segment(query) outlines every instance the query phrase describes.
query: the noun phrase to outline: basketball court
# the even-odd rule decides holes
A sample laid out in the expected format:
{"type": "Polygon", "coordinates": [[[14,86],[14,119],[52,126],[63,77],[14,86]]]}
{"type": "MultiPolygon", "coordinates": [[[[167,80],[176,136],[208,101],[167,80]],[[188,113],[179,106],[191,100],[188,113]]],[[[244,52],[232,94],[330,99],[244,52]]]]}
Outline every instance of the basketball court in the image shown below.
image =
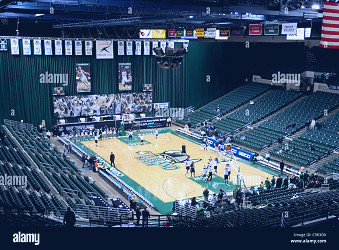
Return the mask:
{"type": "Polygon", "coordinates": [[[176,200],[202,196],[203,189],[207,186],[211,193],[217,192],[221,189],[227,191],[231,191],[236,188],[237,164],[240,168],[240,171],[243,176],[247,186],[257,185],[264,181],[267,177],[271,179],[273,175],[277,175],[277,173],[245,160],[237,158],[233,161],[218,154],[218,158],[220,162],[218,166],[218,172],[216,175],[213,168],[213,179],[207,182],[202,179],[202,170],[210,157],[213,159],[217,157],[217,153],[211,149],[207,150],[203,150],[203,143],[168,129],[161,130],[157,139],[152,131],[144,132],[144,143],[142,146],[138,134],[134,132],[132,141],[129,141],[128,136],[122,136],[117,138],[98,140],[98,147],[93,140],[83,141],[78,141],[75,143],[85,151],[98,156],[109,163],[110,152],[114,152],[115,158],[116,169],[122,173],[121,179],[154,204],[161,213],[166,213],[170,211],[172,207],[172,203],[176,200]],[[196,177],[191,178],[190,173],[186,175],[186,169],[184,163],[188,156],[195,162],[196,177]],[[232,183],[227,187],[224,182],[224,167],[227,161],[232,166],[231,179],[232,183]],[[181,154],[181,148],[184,143],[186,146],[187,155],[181,154]]]}

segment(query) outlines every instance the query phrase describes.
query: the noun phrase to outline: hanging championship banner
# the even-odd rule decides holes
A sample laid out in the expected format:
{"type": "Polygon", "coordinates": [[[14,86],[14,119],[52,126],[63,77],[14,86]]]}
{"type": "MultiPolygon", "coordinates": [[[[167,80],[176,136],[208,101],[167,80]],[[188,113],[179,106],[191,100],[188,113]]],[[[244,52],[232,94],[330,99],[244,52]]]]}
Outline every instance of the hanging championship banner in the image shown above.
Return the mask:
{"type": "Polygon", "coordinates": [[[78,40],[76,40],[75,43],[75,55],[82,55],[82,41],[78,40]]]}
{"type": "Polygon", "coordinates": [[[62,40],[54,40],[55,46],[55,55],[60,55],[64,54],[62,52],[62,40]]]}
{"type": "Polygon", "coordinates": [[[265,24],[264,27],[264,35],[279,35],[279,24],[265,24]]]}
{"type": "Polygon", "coordinates": [[[112,59],[114,58],[113,49],[113,40],[96,40],[96,58],[99,59],[112,59]]]}
{"type": "Polygon", "coordinates": [[[65,40],[65,55],[72,55],[72,40],[65,40]]]}
{"type": "Polygon", "coordinates": [[[31,55],[31,46],[30,39],[22,39],[22,45],[23,51],[23,55],[31,55]]]}
{"type": "Polygon", "coordinates": [[[128,91],[132,90],[132,74],[131,63],[119,63],[118,66],[118,75],[119,91],[128,91]]]}
{"type": "Polygon", "coordinates": [[[91,56],[92,54],[93,46],[93,42],[91,41],[85,41],[85,55],[87,55],[91,56]]]}
{"type": "Polygon", "coordinates": [[[204,28],[197,28],[196,31],[196,37],[204,37],[205,36],[205,32],[204,28]]]}
{"type": "Polygon", "coordinates": [[[205,38],[215,38],[216,36],[216,28],[207,28],[206,32],[205,33],[205,38]]]}
{"type": "Polygon", "coordinates": [[[233,28],[231,31],[231,37],[244,37],[244,28],[242,27],[238,27],[240,28],[233,28]]]}
{"type": "Polygon", "coordinates": [[[19,39],[11,39],[11,54],[14,55],[19,55],[19,39]]]}
{"type": "Polygon", "coordinates": [[[166,30],[164,29],[153,29],[153,38],[164,39],[166,38],[166,30]]]}
{"type": "Polygon", "coordinates": [[[296,35],[297,33],[297,23],[282,23],[282,29],[281,34],[289,34],[296,35]]]}
{"type": "Polygon", "coordinates": [[[148,41],[144,41],[144,55],[150,55],[150,42],[148,41]]]}
{"type": "Polygon", "coordinates": [[[7,51],[8,50],[7,39],[0,39],[0,51],[7,51]]]}
{"type": "Polygon", "coordinates": [[[175,47],[175,43],[173,41],[169,41],[167,46],[170,48],[174,49],[175,47]]]}
{"type": "Polygon", "coordinates": [[[118,41],[118,55],[124,55],[124,41],[118,41]]]}
{"type": "Polygon", "coordinates": [[[305,37],[305,28],[297,28],[297,33],[295,34],[289,34],[286,36],[286,40],[306,40],[304,39],[305,37]]]}
{"type": "Polygon", "coordinates": [[[52,50],[52,41],[50,40],[44,40],[44,47],[45,55],[53,55],[52,50]]]}
{"type": "Polygon", "coordinates": [[[135,55],[141,55],[141,41],[136,41],[135,44],[136,45],[135,50],[135,55]]]}
{"type": "Polygon", "coordinates": [[[168,36],[167,34],[168,38],[175,38],[176,36],[176,30],[174,29],[168,29],[168,36]]]}
{"type": "Polygon", "coordinates": [[[182,29],[177,29],[176,32],[176,38],[180,38],[184,36],[184,30],[182,29]]]}
{"type": "Polygon", "coordinates": [[[34,42],[34,55],[42,55],[41,40],[39,39],[35,39],[33,40],[34,42]]]}
{"type": "Polygon", "coordinates": [[[160,43],[160,47],[161,47],[164,53],[165,53],[167,43],[166,45],[166,41],[161,41],[160,43]]]}
{"type": "Polygon", "coordinates": [[[140,29],[139,36],[139,38],[145,38],[149,39],[153,38],[153,31],[150,29],[140,29]]]}
{"type": "Polygon", "coordinates": [[[222,32],[220,30],[216,30],[216,35],[215,39],[218,40],[227,40],[228,38],[228,36],[220,36],[220,32],[222,32]]]}
{"type": "Polygon", "coordinates": [[[219,30],[219,35],[222,37],[230,37],[230,28],[228,27],[224,28],[226,27],[220,27],[219,30]]]}
{"type": "Polygon", "coordinates": [[[90,63],[76,63],[76,77],[77,91],[78,93],[87,92],[91,92],[91,80],[90,67],[90,63]]]}
{"type": "Polygon", "coordinates": [[[250,24],[249,27],[249,35],[262,35],[262,24],[250,24]]]}
{"type": "Polygon", "coordinates": [[[127,41],[126,44],[126,54],[129,55],[133,55],[133,41],[127,41]]]}
{"type": "Polygon", "coordinates": [[[153,50],[155,48],[159,47],[159,43],[157,42],[152,42],[152,51],[152,55],[156,55],[154,51],[153,50]]]}

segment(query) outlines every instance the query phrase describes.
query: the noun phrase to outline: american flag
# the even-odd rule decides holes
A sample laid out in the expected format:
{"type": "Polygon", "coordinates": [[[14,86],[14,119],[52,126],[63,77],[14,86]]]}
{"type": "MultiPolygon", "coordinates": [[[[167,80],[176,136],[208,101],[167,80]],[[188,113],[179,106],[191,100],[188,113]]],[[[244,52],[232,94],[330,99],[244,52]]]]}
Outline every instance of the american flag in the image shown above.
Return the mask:
{"type": "Polygon", "coordinates": [[[320,47],[324,48],[335,49],[339,49],[339,3],[329,2],[324,2],[323,16],[322,31],[321,38],[320,47]]]}

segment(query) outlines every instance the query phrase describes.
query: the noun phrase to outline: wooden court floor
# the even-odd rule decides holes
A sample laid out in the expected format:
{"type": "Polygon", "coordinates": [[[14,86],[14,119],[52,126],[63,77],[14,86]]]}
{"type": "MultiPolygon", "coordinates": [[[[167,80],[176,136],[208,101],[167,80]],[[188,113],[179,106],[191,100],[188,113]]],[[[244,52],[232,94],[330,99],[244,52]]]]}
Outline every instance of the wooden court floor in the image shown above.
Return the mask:
{"type": "MultiPolygon", "coordinates": [[[[134,133],[133,145],[126,144],[128,138],[118,139],[116,138],[99,140],[97,147],[94,141],[84,141],[81,143],[97,154],[102,158],[109,162],[110,153],[114,151],[116,168],[147,190],[155,196],[165,203],[193,197],[201,196],[205,187],[189,177],[191,176],[186,174],[186,170],[183,162],[173,164],[177,169],[165,169],[153,162],[153,165],[147,162],[136,159],[146,153],[146,156],[154,154],[155,155],[161,154],[166,151],[181,150],[181,146],[185,143],[187,153],[191,160],[198,160],[195,164],[196,168],[196,180],[201,176],[203,167],[207,162],[210,157],[215,158],[217,154],[211,150],[203,150],[202,146],[171,133],[160,133],[157,140],[154,134],[145,135],[144,140],[149,143],[142,145],[135,145],[140,143],[140,138],[134,133]]],[[[272,175],[263,171],[238,161],[237,162],[241,172],[248,184],[256,185],[267,178],[271,179],[272,175]]],[[[219,180],[219,183],[214,183],[218,189],[226,187],[223,182],[225,161],[218,165],[218,171],[217,175],[221,178],[213,178],[219,180]]],[[[235,168],[232,168],[231,176],[231,180],[235,181],[236,172],[235,168]]],[[[222,160],[220,156],[218,160],[222,160]]]]}

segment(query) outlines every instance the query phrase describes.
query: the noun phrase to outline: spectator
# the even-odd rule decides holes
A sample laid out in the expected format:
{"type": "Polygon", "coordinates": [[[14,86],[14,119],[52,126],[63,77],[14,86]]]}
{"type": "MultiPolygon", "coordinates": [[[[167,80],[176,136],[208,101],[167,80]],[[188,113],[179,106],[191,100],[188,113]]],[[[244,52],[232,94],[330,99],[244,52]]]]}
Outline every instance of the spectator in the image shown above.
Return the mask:
{"type": "Polygon", "coordinates": [[[283,174],[284,166],[284,161],[281,161],[280,164],[280,168],[281,174],[283,174]]]}
{"type": "Polygon", "coordinates": [[[143,211],[142,212],[142,226],[144,227],[148,227],[148,220],[150,216],[150,214],[146,207],[145,207],[143,211]]]}
{"type": "Polygon", "coordinates": [[[140,208],[141,207],[137,206],[135,211],[136,215],[137,222],[136,220],[136,225],[139,225],[140,221],[141,213],[140,208]]]}
{"type": "Polygon", "coordinates": [[[82,168],[84,168],[86,161],[87,157],[85,153],[83,153],[81,158],[82,164],[83,162],[82,168]]]}
{"type": "Polygon", "coordinates": [[[113,152],[111,152],[110,157],[111,167],[112,165],[115,166],[114,159],[115,161],[115,156],[113,152]]]}
{"type": "Polygon", "coordinates": [[[195,206],[200,204],[196,201],[196,197],[193,197],[191,202],[191,206],[195,206]]]}
{"type": "Polygon", "coordinates": [[[311,122],[309,119],[306,124],[306,131],[308,131],[310,126],[311,122]]]}
{"type": "Polygon", "coordinates": [[[48,139],[48,141],[50,141],[51,133],[49,130],[46,132],[46,135],[48,139]]]}
{"type": "Polygon", "coordinates": [[[265,185],[267,190],[270,190],[271,189],[271,185],[269,180],[268,177],[267,177],[265,181],[265,185]]]}
{"type": "Polygon", "coordinates": [[[281,188],[282,186],[282,184],[283,180],[281,176],[279,175],[276,182],[276,188],[281,188]]]}
{"type": "Polygon", "coordinates": [[[283,187],[286,188],[288,187],[289,183],[289,179],[287,175],[286,176],[283,183],[283,187]]]}
{"type": "Polygon", "coordinates": [[[88,160],[89,165],[89,169],[92,170],[93,170],[94,165],[95,161],[95,157],[91,154],[88,160]]]}
{"type": "Polygon", "coordinates": [[[272,188],[275,186],[276,182],[275,176],[273,176],[271,182],[272,188]]]}
{"type": "Polygon", "coordinates": [[[221,190],[220,188],[220,191],[218,195],[218,201],[221,202],[222,202],[223,196],[224,198],[225,193],[222,188],[221,190]]]}
{"type": "Polygon", "coordinates": [[[70,141],[68,144],[68,152],[66,153],[71,154],[72,152],[72,145],[70,141]]]}
{"type": "Polygon", "coordinates": [[[207,187],[206,187],[204,191],[203,192],[204,200],[207,201],[208,201],[209,191],[207,187]]]}
{"type": "Polygon", "coordinates": [[[314,129],[316,122],[314,118],[311,120],[310,128],[313,129],[314,129]]]}
{"type": "Polygon", "coordinates": [[[64,216],[63,223],[65,226],[69,228],[74,227],[74,226],[76,222],[76,220],[74,212],[69,208],[71,207],[68,207],[66,212],[64,216]]]}
{"type": "Polygon", "coordinates": [[[270,161],[270,154],[271,153],[267,152],[265,157],[267,161],[270,161]]]}

